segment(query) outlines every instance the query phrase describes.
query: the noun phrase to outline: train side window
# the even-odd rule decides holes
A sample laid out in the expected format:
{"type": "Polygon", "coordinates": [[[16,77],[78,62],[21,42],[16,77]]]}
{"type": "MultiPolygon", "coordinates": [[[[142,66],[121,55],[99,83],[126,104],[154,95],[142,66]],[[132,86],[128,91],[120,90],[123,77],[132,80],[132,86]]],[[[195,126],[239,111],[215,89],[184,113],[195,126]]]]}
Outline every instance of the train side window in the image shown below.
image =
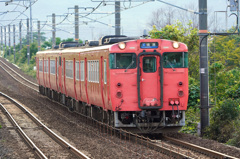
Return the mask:
{"type": "Polygon", "coordinates": [[[95,82],[96,82],[96,61],[91,61],[93,62],[92,69],[92,81],[95,82]]]}
{"type": "Polygon", "coordinates": [[[184,52],[166,52],[168,53],[164,53],[163,58],[163,64],[164,68],[187,68],[188,66],[188,53],[184,52]]]}
{"type": "Polygon", "coordinates": [[[57,66],[56,64],[57,70],[57,76],[59,71],[58,68],[59,64],[58,66],[59,62],[56,58],[57,66]]]}
{"type": "Polygon", "coordinates": [[[148,73],[156,72],[156,58],[154,57],[143,57],[143,72],[148,73]]]}
{"type": "Polygon", "coordinates": [[[59,66],[61,66],[61,55],[59,58],[59,66]]]}
{"type": "MultiPolygon", "coordinates": [[[[64,75],[64,70],[65,68],[63,64],[62,71],[62,78],[64,75]]],[[[60,62],[63,63],[63,60],[60,62]]]]}
{"type": "Polygon", "coordinates": [[[66,77],[74,79],[73,78],[73,61],[66,61],[65,64],[66,62],[65,66],[66,64],[66,77]]]}
{"type": "Polygon", "coordinates": [[[107,62],[108,61],[104,60],[104,84],[107,84],[107,62]]]}
{"type": "Polygon", "coordinates": [[[55,60],[50,60],[50,72],[51,74],[55,74],[56,73],[55,68],[55,60]]]}
{"type": "Polygon", "coordinates": [[[90,81],[90,61],[87,61],[87,65],[88,75],[87,73],[88,77],[88,81],[90,81]]]}
{"type": "Polygon", "coordinates": [[[80,71],[81,81],[84,81],[85,74],[84,70],[85,71],[84,67],[84,63],[83,59],[80,63],[80,71]]]}
{"type": "Polygon", "coordinates": [[[97,61],[97,82],[99,82],[99,61],[97,61]]]}
{"type": "Polygon", "coordinates": [[[76,73],[75,71],[76,76],[76,80],[80,81],[79,80],[79,62],[76,61],[75,64],[75,69],[76,73]]]}
{"type": "Polygon", "coordinates": [[[42,72],[43,70],[43,61],[41,60],[39,60],[39,72],[42,72]]]}
{"type": "Polygon", "coordinates": [[[47,73],[48,73],[48,60],[44,60],[44,72],[47,73]]]}

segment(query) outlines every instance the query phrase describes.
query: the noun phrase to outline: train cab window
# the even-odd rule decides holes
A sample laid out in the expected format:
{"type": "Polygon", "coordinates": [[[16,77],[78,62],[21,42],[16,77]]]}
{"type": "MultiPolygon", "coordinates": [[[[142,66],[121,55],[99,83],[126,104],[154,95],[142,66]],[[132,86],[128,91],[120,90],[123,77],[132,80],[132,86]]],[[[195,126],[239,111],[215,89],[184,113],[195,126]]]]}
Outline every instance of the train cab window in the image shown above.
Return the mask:
{"type": "Polygon", "coordinates": [[[156,57],[143,57],[143,70],[145,73],[149,73],[156,72],[156,67],[157,69],[156,64],[156,57]]]}
{"type": "Polygon", "coordinates": [[[163,61],[164,59],[163,64],[164,68],[187,68],[188,66],[188,53],[184,52],[168,52],[163,54],[163,61]]]}
{"type": "Polygon", "coordinates": [[[131,69],[136,68],[136,54],[132,53],[111,53],[109,56],[110,61],[109,66],[110,64],[110,69],[131,69]]]}
{"type": "Polygon", "coordinates": [[[39,72],[42,72],[43,70],[43,61],[41,60],[39,60],[39,72]]]}

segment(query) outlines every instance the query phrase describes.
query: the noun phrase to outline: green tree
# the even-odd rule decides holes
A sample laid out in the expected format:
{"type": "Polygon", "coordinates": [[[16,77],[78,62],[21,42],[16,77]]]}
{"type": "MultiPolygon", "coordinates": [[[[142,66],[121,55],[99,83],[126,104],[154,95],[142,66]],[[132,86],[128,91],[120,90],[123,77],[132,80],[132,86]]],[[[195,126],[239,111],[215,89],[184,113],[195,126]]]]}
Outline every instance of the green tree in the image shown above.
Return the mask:
{"type": "Polygon", "coordinates": [[[198,73],[199,67],[199,38],[197,34],[198,30],[195,28],[193,28],[190,21],[187,26],[188,27],[184,27],[181,22],[177,22],[176,24],[168,25],[167,25],[160,30],[157,30],[156,26],[153,26],[153,28],[149,33],[152,39],[165,39],[177,41],[185,43],[188,47],[189,53],[189,75],[194,78],[197,79],[199,78],[199,71],[198,73]]]}

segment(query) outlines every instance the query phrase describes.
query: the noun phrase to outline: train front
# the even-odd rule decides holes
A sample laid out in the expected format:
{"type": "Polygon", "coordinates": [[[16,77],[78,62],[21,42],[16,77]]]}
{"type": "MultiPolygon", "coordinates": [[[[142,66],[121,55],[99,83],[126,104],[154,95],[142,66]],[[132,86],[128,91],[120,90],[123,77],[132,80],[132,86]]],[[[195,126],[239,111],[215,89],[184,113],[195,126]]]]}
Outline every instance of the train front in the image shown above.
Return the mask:
{"type": "Polygon", "coordinates": [[[114,112],[114,127],[122,128],[139,133],[159,133],[180,130],[185,124],[185,112],[187,108],[188,96],[188,50],[186,45],[182,43],[167,40],[155,39],[141,39],[133,41],[121,42],[115,45],[110,48],[109,63],[110,69],[110,81],[111,107],[114,112]]]}

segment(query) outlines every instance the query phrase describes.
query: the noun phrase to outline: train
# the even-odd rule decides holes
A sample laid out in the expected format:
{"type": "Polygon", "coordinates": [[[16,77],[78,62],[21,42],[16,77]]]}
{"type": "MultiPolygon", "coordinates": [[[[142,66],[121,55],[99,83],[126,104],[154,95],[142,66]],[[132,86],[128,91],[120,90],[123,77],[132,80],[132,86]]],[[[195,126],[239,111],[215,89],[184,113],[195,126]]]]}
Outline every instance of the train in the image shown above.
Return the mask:
{"type": "Polygon", "coordinates": [[[36,73],[40,94],[44,95],[63,104],[71,111],[75,111],[115,127],[136,133],[141,133],[145,134],[156,133],[175,132],[181,129],[185,124],[185,111],[187,110],[188,98],[188,49],[186,45],[180,42],[162,39],[134,38],[123,36],[106,36],[97,41],[89,41],[84,45],[79,46],[77,43],[62,43],[57,47],[53,49],[37,52],[36,57],[36,73]]]}

